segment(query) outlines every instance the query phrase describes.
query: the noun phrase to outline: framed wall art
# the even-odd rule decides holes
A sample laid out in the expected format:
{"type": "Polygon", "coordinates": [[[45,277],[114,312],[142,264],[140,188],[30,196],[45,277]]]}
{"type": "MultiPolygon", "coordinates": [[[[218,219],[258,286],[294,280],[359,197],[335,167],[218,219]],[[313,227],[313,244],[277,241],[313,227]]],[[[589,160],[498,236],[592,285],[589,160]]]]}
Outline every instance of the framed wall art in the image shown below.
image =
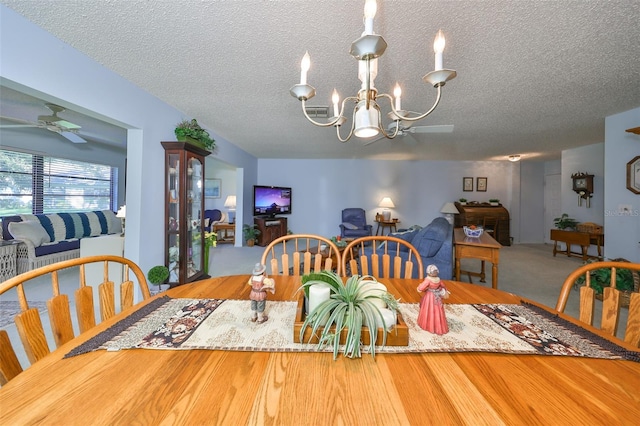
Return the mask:
{"type": "Polygon", "coordinates": [[[473,191],[473,177],[463,177],[463,191],[465,192],[469,192],[473,191]]]}
{"type": "Polygon", "coordinates": [[[627,189],[636,194],[640,194],[640,156],[637,156],[627,163],[627,189]]]}
{"type": "Polygon", "coordinates": [[[221,198],[221,179],[210,179],[206,178],[205,181],[205,185],[204,192],[205,198],[221,198]]]}
{"type": "Polygon", "coordinates": [[[476,181],[476,191],[481,192],[486,192],[487,190],[487,178],[485,177],[478,177],[476,181]]]}

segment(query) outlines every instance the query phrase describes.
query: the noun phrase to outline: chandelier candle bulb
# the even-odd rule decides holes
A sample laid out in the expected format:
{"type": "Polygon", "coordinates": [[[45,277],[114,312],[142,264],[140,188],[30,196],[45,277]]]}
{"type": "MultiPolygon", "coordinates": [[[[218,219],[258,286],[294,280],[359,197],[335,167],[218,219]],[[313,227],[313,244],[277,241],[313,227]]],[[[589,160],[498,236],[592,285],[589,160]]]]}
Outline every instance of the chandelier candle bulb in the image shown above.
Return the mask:
{"type": "Polygon", "coordinates": [[[306,85],[307,83],[307,73],[310,67],[310,57],[307,51],[303,57],[302,61],[301,62],[301,73],[300,84],[302,85],[306,85]]]}
{"type": "Polygon", "coordinates": [[[443,53],[445,46],[445,37],[440,29],[437,34],[434,42],[435,62],[435,70],[443,70],[443,53]]]}
{"type": "Polygon", "coordinates": [[[396,85],[394,89],[395,103],[395,109],[399,111],[400,109],[401,111],[401,94],[402,92],[400,87],[398,83],[396,83],[396,85]]]}
{"type": "Polygon", "coordinates": [[[368,35],[373,34],[373,22],[375,15],[377,11],[377,5],[375,0],[366,0],[364,8],[364,17],[365,29],[364,34],[368,35]]]}
{"type": "Polygon", "coordinates": [[[334,113],[334,117],[338,117],[339,115],[339,109],[338,107],[340,98],[339,97],[337,90],[336,91],[335,87],[332,96],[333,107],[334,113]]]}

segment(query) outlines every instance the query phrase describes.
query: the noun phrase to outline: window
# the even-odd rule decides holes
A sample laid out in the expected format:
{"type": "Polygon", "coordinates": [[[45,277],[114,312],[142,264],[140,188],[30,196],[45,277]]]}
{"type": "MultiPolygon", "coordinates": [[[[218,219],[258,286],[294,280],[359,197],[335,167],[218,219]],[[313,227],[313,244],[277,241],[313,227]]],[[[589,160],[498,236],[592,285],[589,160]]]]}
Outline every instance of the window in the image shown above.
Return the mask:
{"type": "Polygon", "coordinates": [[[63,212],[114,209],[117,201],[117,168],[104,165],[4,150],[0,150],[0,215],[54,213],[63,212]]]}

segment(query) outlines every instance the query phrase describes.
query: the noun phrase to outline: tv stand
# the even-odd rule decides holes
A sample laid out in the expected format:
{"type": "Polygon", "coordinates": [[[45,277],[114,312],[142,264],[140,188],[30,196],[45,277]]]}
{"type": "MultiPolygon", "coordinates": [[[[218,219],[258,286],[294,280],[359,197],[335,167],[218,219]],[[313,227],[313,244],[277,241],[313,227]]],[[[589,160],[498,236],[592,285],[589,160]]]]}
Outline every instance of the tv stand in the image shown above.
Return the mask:
{"type": "Polygon", "coordinates": [[[260,232],[257,242],[257,245],[262,247],[266,246],[274,240],[287,234],[288,229],[287,224],[287,218],[277,217],[254,217],[254,223],[260,232]]]}

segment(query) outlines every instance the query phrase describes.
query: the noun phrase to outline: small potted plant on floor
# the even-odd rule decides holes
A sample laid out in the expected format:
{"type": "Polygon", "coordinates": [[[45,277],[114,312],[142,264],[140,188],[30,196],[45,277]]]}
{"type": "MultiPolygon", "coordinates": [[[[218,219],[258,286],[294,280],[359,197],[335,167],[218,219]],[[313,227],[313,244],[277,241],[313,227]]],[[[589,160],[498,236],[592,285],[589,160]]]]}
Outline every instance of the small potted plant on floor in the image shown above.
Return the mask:
{"type": "Polygon", "coordinates": [[[152,267],[147,274],[147,279],[153,284],[158,286],[158,290],[151,290],[152,295],[159,294],[162,290],[162,284],[164,284],[169,277],[169,270],[166,266],[162,265],[152,267]]]}
{"type": "Polygon", "coordinates": [[[255,243],[258,235],[260,235],[260,231],[257,229],[255,225],[251,226],[247,224],[243,224],[243,235],[245,240],[247,244],[247,246],[252,247],[255,243]]]}
{"type": "Polygon", "coordinates": [[[177,124],[174,131],[176,136],[179,141],[186,141],[194,143],[211,152],[215,146],[215,140],[211,138],[208,132],[200,127],[195,118],[191,120],[183,120],[177,124]]]}

